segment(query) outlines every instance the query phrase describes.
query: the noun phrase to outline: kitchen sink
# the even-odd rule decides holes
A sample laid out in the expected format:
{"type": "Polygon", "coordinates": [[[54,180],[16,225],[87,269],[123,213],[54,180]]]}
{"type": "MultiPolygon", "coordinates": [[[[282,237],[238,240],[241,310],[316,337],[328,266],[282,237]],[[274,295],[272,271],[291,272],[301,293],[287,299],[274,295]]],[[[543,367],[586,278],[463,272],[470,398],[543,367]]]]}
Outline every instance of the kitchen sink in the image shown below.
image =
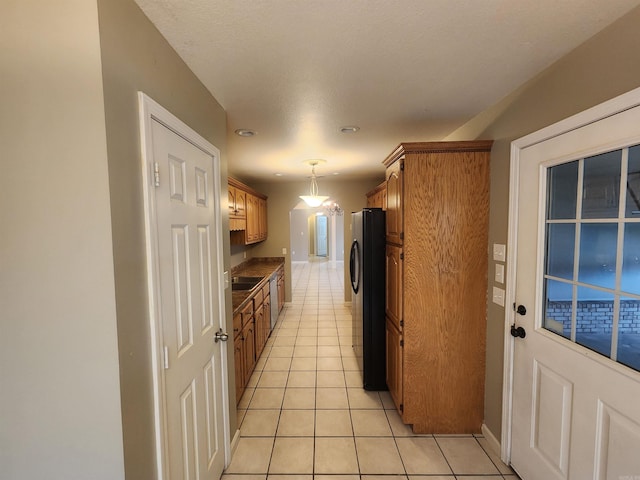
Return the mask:
{"type": "Polygon", "coordinates": [[[233,290],[251,290],[257,286],[263,279],[263,277],[239,276],[235,276],[230,280],[232,280],[231,285],[233,290]]]}
{"type": "Polygon", "coordinates": [[[251,276],[233,276],[232,279],[232,283],[252,283],[256,284],[262,281],[263,277],[251,276]]]}

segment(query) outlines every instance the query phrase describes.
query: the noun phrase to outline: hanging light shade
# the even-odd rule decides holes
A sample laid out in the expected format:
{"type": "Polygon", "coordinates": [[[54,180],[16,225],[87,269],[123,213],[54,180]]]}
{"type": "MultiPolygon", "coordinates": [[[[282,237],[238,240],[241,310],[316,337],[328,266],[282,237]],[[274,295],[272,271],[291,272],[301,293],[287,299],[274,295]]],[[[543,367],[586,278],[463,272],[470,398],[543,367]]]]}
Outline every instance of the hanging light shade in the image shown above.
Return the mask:
{"type": "Polygon", "coordinates": [[[313,207],[319,207],[330,197],[326,196],[318,196],[318,187],[315,172],[315,166],[320,162],[317,160],[311,160],[307,162],[312,168],[311,180],[310,191],[310,195],[301,195],[300,197],[308,206],[313,207]]]}

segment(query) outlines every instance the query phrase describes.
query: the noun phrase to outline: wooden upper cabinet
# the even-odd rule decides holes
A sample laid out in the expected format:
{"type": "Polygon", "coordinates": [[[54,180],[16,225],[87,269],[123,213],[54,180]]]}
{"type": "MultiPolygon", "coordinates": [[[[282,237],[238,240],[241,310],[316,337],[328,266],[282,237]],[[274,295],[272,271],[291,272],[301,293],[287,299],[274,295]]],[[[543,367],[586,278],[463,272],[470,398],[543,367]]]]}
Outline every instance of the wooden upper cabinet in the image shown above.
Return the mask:
{"type": "Polygon", "coordinates": [[[253,243],[259,240],[259,198],[251,194],[247,194],[247,218],[246,239],[247,243],[253,243]]]}
{"type": "Polygon", "coordinates": [[[380,208],[386,211],[386,181],[380,184],[366,194],[367,200],[367,208],[380,208]]]}
{"type": "Polygon", "coordinates": [[[259,220],[258,239],[261,241],[266,239],[268,234],[267,219],[267,203],[266,199],[258,198],[258,216],[259,220]]]}
{"type": "Polygon", "coordinates": [[[386,241],[393,244],[401,245],[403,241],[403,207],[402,203],[403,191],[403,174],[402,170],[404,163],[404,159],[398,159],[387,168],[386,177],[386,241]]]}
{"type": "Polygon", "coordinates": [[[246,218],[246,192],[230,184],[228,188],[229,192],[229,212],[230,218],[246,218]]]}
{"type": "Polygon", "coordinates": [[[245,245],[267,240],[267,197],[235,179],[229,177],[228,181],[229,197],[229,210],[231,238],[231,244],[236,245],[245,245]]]}

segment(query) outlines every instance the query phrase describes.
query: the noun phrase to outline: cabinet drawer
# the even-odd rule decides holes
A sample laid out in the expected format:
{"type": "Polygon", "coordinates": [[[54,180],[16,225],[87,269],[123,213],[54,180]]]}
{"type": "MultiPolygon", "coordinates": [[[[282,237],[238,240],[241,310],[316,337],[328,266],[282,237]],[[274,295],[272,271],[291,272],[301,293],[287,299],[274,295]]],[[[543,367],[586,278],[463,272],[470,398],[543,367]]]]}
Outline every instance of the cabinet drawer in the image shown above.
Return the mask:
{"type": "Polygon", "coordinates": [[[267,283],[262,289],[263,297],[265,301],[270,295],[270,285],[268,281],[267,283]]]}

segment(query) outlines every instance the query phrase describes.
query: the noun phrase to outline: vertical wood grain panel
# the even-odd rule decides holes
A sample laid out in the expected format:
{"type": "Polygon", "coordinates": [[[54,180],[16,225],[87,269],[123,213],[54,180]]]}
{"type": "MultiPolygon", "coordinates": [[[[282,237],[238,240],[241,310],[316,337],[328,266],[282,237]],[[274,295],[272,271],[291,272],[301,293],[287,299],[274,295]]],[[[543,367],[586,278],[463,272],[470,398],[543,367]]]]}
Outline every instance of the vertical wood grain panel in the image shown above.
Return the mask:
{"type": "Polygon", "coordinates": [[[414,430],[435,433],[463,433],[480,431],[483,411],[486,312],[489,152],[458,151],[454,152],[415,153],[406,155],[404,177],[404,362],[405,422],[414,424],[414,430]]]}

